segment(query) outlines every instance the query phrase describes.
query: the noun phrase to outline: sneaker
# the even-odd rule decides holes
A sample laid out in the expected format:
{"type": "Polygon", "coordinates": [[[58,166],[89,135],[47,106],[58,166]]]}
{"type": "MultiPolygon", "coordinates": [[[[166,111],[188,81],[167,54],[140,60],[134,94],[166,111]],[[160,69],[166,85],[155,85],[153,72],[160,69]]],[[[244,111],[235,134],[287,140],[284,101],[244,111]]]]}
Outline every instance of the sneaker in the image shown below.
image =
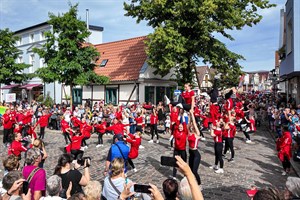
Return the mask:
{"type": "Polygon", "coordinates": [[[250,140],[246,140],[246,144],[247,142],[249,144],[253,142],[250,140]]]}
{"type": "Polygon", "coordinates": [[[175,177],[172,177],[173,180],[177,181],[179,180],[175,177]]]}
{"type": "Polygon", "coordinates": [[[221,168],[217,170],[214,172],[218,174],[223,174],[224,172],[225,171],[221,168]]]}
{"type": "Polygon", "coordinates": [[[206,138],[205,137],[201,137],[200,140],[202,141],[206,141],[206,138]]]}
{"type": "Polygon", "coordinates": [[[234,159],[232,158],[227,161],[229,162],[234,162],[234,159]]]}
{"type": "Polygon", "coordinates": [[[224,158],[226,158],[228,157],[224,154],[222,154],[223,159],[224,158]]]}
{"type": "Polygon", "coordinates": [[[83,147],[80,148],[81,151],[85,151],[85,148],[83,147]]]}
{"type": "Polygon", "coordinates": [[[211,169],[218,170],[218,166],[214,165],[209,167],[211,169]]]}
{"type": "Polygon", "coordinates": [[[153,140],[149,140],[151,141],[148,141],[148,143],[153,143],[153,140]]]}
{"type": "Polygon", "coordinates": [[[159,144],[159,140],[157,140],[156,143],[159,144]]]}
{"type": "Polygon", "coordinates": [[[164,98],[166,106],[167,105],[169,105],[170,104],[170,100],[169,99],[165,94],[164,98]]]}
{"type": "Polygon", "coordinates": [[[102,146],[103,145],[100,144],[96,145],[96,148],[98,148],[102,146]]]}
{"type": "Polygon", "coordinates": [[[84,146],[85,149],[88,149],[88,146],[84,146]]]}
{"type": "Polygon", "coordinates": [[[145,147],[141,145],[140,144],[139,149],[144,149],[145,147]]]}
{"type": "Polygon", "coordinates": [[[183,105],[180,103],[175,106],[178,107],[182,109],[183,109],[183,105]]]}
{"type": "Polygon", "coordinates": [[[136,173],[138,170],[135,168],[132,170],[136,173]]]}
{"type": "Polygon", "coordinates": [[[286,176],[288,174],[284,171],[282,174],[282,176],[286,176]]]}

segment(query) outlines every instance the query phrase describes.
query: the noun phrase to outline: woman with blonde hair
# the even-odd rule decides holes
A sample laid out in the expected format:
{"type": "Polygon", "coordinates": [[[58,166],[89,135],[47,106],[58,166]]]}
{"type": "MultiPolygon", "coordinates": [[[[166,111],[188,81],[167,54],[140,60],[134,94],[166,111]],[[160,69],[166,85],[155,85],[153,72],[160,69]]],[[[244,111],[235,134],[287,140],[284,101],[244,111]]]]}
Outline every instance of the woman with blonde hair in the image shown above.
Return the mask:
{"type": "Polygon", "coordinates": [[[86,199],[87,200],[100,200],[101,198],[102,187],[99,181],[89,181],[87,185],[83,188],[86,199]]]}
{"type": "Polygon", "coordinates": [[[41,162],[39,163],[39,167],[42,168],[43,168],[44,163],[48,156],[47,152],[46,151],[44,143],[42,139],[37,139],[33,140],[32,144],[32,148],[34,148],[40,150],[42,158],[41,162]]]}
{"type": "MultiPolygon", "coordinates": [[[[111,163],[110,171],[110,175],[105,178],[104,181],[102,195],[103,199],[108,199],[106,200],[114,199],[118,199],[118,198],[120,195],[124,188],[124,184],[128,184],[128,183],[132,182],[132,181],[125,177],[124,166],[125,164],[123,159],[121,158],[115,158],[111,163]]],[[[134,191],[133,187],[130,187],[130,191],[132,192],[134,191]]]]}

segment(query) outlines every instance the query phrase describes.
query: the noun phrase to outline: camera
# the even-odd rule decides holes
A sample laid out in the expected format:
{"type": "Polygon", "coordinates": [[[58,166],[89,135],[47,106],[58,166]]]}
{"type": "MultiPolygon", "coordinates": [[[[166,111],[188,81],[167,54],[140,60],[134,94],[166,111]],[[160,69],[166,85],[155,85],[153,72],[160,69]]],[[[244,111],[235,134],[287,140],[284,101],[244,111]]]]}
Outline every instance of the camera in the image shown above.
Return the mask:
{"type": "Polygon", "coordinates": [[[79,159],[78,158],[77,162],[79,165],[84,166],[86,160],[87,163],[86,166],[87,167],[91,166],[90,165],[91,157],[83,157],[79,159]]]}

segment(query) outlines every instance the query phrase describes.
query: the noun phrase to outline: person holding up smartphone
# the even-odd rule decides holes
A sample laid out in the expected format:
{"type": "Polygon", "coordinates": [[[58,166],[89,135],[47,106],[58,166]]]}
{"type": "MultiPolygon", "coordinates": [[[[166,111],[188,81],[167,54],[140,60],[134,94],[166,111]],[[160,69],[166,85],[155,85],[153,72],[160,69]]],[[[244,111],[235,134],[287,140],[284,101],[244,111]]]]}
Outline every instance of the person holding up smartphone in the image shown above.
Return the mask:
{"type": "Polygon", "coordinates": [[[189,165],[192,171],[196,178],[198,185],[201,185],[201,181],[200,177],[198,173],[198,169],[201,161],[201,156],[198,150],[198,146],[200,139],[200,132],[197,125],[194,115],[192,112],[190,112],[191,120],[192,123],[189,126],[189,133],[188,137],[189,149],[189,165]]]}

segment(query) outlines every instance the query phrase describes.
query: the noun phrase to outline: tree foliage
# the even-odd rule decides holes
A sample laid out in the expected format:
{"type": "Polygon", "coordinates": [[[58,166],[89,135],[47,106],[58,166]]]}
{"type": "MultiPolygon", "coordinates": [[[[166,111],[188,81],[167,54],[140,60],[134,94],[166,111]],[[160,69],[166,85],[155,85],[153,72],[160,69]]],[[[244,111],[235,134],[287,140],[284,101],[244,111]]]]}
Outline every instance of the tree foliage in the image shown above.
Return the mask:
{"type": "Polygon", "coordinates": [[[193,74],[195,63],[201,60],[206,64],[210,64],[221,73],[225,74],[230,74],[230,77],[223,76],[224,78],[236,80],[241,73],[241,67],[238,63],[238,59],[243,59],[243,57],[229,50],[224,43],[214,36],[219,35],[230,40],[235,40],[230,34],[228,30],[239,30],[246,26],[251,26],[257,24],[263,17],[258,13],[258,9],[266,9],[275,5],[269,3],[269,0],[171,0],[131,0],[130,3],[124,3],[124,9],[127,11],[126,16],[131,16],[137,19],[137,23],[143,20],[147,21],[149,26],[154,27],[154,32],[149,35],[147,54],[149,58],[148,63],[157,70],[155,72],[163,76],[169,73],[171,68],[179,65],[180,70],[177,70],[183,81],[189,82],[193,80],[193,74]]]}
{"type": "Polygon", "coordinates": [[[105,76],[99,76],[94,72],[95,64],[95,59],[99,57],[99,54],[94,46],[85,43],[85,39],[91,34],[86,27],[86,23],[77,18],[78,4],[74,5],[74,6],[70,4],[70,8],[67,13],[55,15],[53,13],[49,13],[49,19],[48,23],[53,26],[53,31],[45,33],[47,40],[43,47],[43,48],[33,50],[40,55],[39,56],[45,59],[47,66],[37,70],[37,76],[41,78],[44,82],[49,83],[56,81],[63,83],[72,87],[76,85],[88,85],[93,83],[98,84],[105,84],[109,82],[109,78],[105,76]]]}
{"type": "Polygon", "coordinates": [[[16,61],[19,57],[21,53],[19,49],[16,46],[17,41],[19,40],[19,36],[15,36],[13,32],[9,31],[9,29],[3,29],[5,30],[0,30],[0,83],[2,83],[8,85],[12,83],[12,82],[17,83],[21,83],[26,80],[32,77],[31,76],[30,74],[26,74],[22,71],[29,67],[30,67],[30,65],[23,63],[16,63],[16,61]]]}

